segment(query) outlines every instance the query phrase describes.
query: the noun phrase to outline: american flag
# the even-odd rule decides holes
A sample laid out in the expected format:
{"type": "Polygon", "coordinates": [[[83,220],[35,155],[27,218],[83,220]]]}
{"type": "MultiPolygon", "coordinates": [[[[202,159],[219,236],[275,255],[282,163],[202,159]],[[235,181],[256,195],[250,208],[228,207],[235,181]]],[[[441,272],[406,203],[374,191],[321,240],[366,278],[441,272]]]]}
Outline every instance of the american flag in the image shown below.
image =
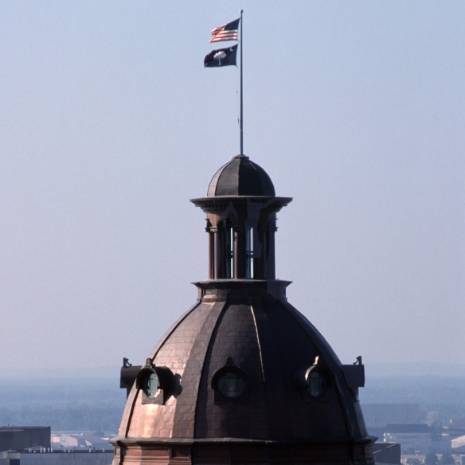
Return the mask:
{"type": "Polygon", "coordinates": [[[237,19],[225,25],[216,27],[211,31],[211,36],[210,43],[225,41],[238,41],[238,31],[240,19],[237,19]]]}

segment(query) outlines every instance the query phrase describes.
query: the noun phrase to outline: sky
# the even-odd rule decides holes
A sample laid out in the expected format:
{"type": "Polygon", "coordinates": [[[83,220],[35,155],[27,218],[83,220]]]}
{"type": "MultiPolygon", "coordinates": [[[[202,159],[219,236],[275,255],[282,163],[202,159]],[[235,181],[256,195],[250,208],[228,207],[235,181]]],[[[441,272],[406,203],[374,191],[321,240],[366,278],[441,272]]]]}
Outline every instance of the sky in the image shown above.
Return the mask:
{"type": "Polygon", "coordinates": [[[464,220],[465,174],[465,3],[461,0],[389,0],[235,1],[171,2],[107,0],[77,2],[20,0],[3,3],[0,18],[0,292],[2,372],[70,370],[76,374],[119,367],[123,355],[140,364],[173,322],[193,304],[198,296],[191,282],[207,278],[207,239],[203,214],[188,201],[205,194],[209,180],[218,167],[238,153],[238,70],[233,67],[203,69],[203,57],[213,48],[208,41],[211,28],[236,18],[244,7],[244,97],[245,153],[269,172],[278,194],[295,200],[278,214],[277,275],[294,282],[288,289],[289,300],[317,326],[346,364],[363,354],[366,366],[383,363],[465,364],[465,225],[464,220]]]}

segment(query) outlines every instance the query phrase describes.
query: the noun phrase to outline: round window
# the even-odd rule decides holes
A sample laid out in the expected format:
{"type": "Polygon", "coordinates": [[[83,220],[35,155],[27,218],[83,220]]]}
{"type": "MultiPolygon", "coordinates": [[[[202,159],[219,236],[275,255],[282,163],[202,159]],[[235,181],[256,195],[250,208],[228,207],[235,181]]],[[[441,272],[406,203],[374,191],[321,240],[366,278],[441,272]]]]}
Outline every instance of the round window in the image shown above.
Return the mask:
{"type": "Polygon", "coordinates": [[[321,397],[324,393],[326,389],[327,385],[326,377],[318,370],[310,370],[306,376],[307,386],[308,391],[311,396],[316,398],[321,397]]]}
{"type": "Polygon", "coordinates": [[[233,399],[238,398],[245,392],[246,386],[246,382],[244,378],[241,373],[235,370],[227,370],[220,374],[216,382],[216,387],[223,397],[233,399]]]}
{"type": "Polygon", "coordinates": [[[157,372],[150,372],[146,378],[143,387],[143,391],[147,397],[154,398],[156,395],[160,387],[159,379],[156,373],[157,372]]]}

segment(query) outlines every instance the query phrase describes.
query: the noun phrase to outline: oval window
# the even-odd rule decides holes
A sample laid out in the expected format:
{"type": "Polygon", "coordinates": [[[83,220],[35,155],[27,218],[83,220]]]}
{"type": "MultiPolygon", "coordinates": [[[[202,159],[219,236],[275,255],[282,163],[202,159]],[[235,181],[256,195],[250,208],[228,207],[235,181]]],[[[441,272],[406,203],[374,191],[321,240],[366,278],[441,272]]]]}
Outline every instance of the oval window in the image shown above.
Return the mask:
{"type": "Polygon", "coordinates": [[[143,391],[147,397],[154,398],[156,395],[160,387],[159,379],[156,373],[157,372],[151,372],[146,378],[144,383],[143,390],[143,391]]]}
{"type": "Polygon", "coordinates": [[[321,397],[324,393],[326,389],[327,383],[326,378],[320,371],[316,370],[310,370],[306,378],[308,391],[311,396],[316,398],[321,397]]]}
{"type": "Polygon", "coordinates": [[[220,374],[216,381],[216,387],[223,397],[233,399],[240,397],[245,391],[246,387],[246,382],[244,378],[241,373],[235,370],[226,370],[220,374]]]}

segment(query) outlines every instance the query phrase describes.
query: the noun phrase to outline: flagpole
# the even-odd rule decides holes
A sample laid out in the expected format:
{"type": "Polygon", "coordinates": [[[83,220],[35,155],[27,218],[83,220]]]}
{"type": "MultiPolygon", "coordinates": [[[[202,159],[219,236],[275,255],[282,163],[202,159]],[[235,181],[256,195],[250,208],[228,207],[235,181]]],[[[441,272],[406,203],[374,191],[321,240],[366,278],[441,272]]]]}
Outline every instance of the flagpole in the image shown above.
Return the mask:
{"type": "Polygon", "coordinates": [[[242,48],[243,42],[243,10],[241,10],[240,15],[240,122],[240,155],[244,155],[243,127],[243,46],[242,48]]]}

